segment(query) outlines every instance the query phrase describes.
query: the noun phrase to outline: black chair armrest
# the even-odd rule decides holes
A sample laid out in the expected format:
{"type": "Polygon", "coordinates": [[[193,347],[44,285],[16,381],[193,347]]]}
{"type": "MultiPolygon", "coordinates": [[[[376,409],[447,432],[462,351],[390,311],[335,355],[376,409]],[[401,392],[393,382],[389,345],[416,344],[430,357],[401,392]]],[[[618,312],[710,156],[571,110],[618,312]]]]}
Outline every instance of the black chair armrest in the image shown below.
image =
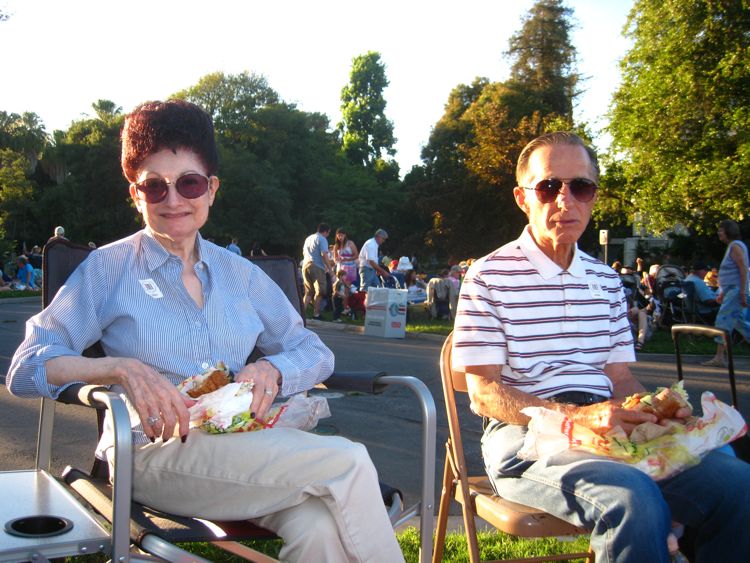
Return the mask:
{"type": "Polygon", "coordinates": [[[109,391],[108,387],[100,385],[87,384],[81,383],[75,383],[65,388],[60,394],[56,400],[62,403],[83,406],[99,409],[105,409],[106,405],[98,401],[93,398],[94,393],[98,391],[109,391]]]}
{"type": "Polygon", "coordinates": [[[379,394],[383,392],[387,386],[387,384],[379,382],[380,378],[387,375],[384,371],[335,371],[330,377],[323,382],[326,388],[344,391],[353,391],[371,394],[379,394]]]}

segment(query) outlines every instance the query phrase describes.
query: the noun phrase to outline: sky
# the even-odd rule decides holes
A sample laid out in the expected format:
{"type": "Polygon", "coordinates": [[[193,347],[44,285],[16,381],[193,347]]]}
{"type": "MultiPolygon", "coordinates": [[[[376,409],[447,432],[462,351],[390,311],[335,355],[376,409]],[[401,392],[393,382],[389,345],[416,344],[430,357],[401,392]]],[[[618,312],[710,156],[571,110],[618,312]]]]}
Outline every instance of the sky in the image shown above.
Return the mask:
{"type": "MultiPolygon", "coordinates": [[[[333,127],[340,119],[340,90],[347,84],[353,58],[372,50],[380,53],[390,85],[385,91],[386,117],[393,121],[398,161],[403,174],[420,162],[420,155],[452,89],[482,76],[498,82],[508,79],[509,63],[503,55],[512,34],[519,30],[533,0],[381,0],[377,2],[356,0],[263,0],[65,0],[0,0],[0,11],[11,14],[8,20],[0,23],[0,51],[3,55],[0,110],[11,113],[35,112],[48,130],[67,129],[72,121],[94,113],[90,105],[98,99],[110,99],[127,112],[143,101],[166,98],[171,94],[195,84],[202,76],[218,70],[231,75],[247,71],[263,75],[285,101],[294,103],[302,110],[327,114],[333,127]]],[[[578,51],[578,71],[587,78],[575,112],[577,119],[586,119],[596,133],[606,124],[605,115],[619,80],[618,62],[627,51],[628,42],[621,34],[633,0],[566,0],[578,24],[571,38],[578,51]]],[[[602,134],[596,143],[603,149],[608,139],[602,134]]]]}

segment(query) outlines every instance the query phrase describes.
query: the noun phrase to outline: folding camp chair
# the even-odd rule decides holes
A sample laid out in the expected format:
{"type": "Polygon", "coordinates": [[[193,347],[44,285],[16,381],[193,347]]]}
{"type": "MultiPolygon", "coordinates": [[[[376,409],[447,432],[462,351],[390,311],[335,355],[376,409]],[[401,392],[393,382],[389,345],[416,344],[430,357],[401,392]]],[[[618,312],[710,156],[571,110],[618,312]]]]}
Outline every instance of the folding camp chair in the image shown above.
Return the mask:
{"type": "MultiPolygon", "coordinates": [[[[172,562],[205,561],[173,544],[180,542],[210,542],[234,554],[252,561],[266,562],[272,559],[235,541],[240,539],[273,538],[273,534],[248,522],[210,522],[198,519],[179,517],[154,510],[131,500],[132,472],[132,448],[129,416],[123,400],[104,386],[74,385],[66,389],[58,401],[96,408],[101,425],[104,409],[112,410],[115,440],[115,456],[116,462],[113,484],[109,483],[106,464],[97,460],[90,473],[69,467],[63,473],[64,480],[89,503],[94,510],[110,522],[112,527],[111,560],[119,562],[138,559],[138,555],[131,553],[131,543],[140,551],[172,562]]],[[[410,389],[419,401],[422,415],[422,493],[420,501],[407,508],[403,507],[402,495],[398,491],[381,486],[387,499],[389,516],[394,526],[399,526],[413,516],[420,515],[421,539],[420,562],[428,561],[432,550],[435,444],[435,403],[426,386],[417,378],[406,376],[389,376],[382,372],[338,373],[332,375],[325,383],[328,388],[380,394],[388,385],[402,385],[410,389]]],[[[46,244],[44,252],[44,272],[43,305],[47,305],[70,274],[86,257],[91,249],[62,240],[56,240],[46,244]]],[[[296,281],[296,264],[288,257],[253,257],[253,261],[278,283],[294,306],[301,312],[302,302],[296,281]]],[[[49,464],[55,401],[43,398],[40,425],[40,451],[44,452],[43,463],[49,464]]]]}
{"type": "MultiPolygon", "coordinates": [[[[478,563],[480,559],[475,518],[482,518],[500,531],[516,536],[536,538],[552,536],[589,535],[590,531],[572,525],[542,511],[507,500],[495,494],[487,476],[469,476],[464,454],[455,396],[455,392],[467,392],[465,373],[453,370],[451,366],[452,333],[443,344],[440,361],[440,368],[449,428],[449,436],[446,442],[446,458],[433,557],[435,563],[442,559],[448,516],[451,500],[455,500],[461,504],[465,531],[469,548],[469,555],[471,563],[478,563]]],[[[595,560],[592,552],[582,552],[521,559],[505,560],[511,562],[554,561],[585,558],[591,563],[595,560]]]]}

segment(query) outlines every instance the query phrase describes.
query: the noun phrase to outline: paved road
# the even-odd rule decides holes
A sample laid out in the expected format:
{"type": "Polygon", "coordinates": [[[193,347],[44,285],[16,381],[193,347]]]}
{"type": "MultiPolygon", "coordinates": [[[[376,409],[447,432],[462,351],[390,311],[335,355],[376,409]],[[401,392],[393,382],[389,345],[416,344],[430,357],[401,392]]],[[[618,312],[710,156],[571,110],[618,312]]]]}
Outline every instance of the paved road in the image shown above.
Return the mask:
{"type": "MultiPolygon", "coordinates": [[[[358,394],[334,395],[329,400],[333,416],[320,422],[319,432],[341,434],[366,444],[383,480],[401,488],[406,493],[407,501],[413,501],[419,493],[418,471],[420,450],[419,409],[411,394],[407,389],[391,388],[378,397],[358,394]]],[[[335,353],[337,368],[343,370],[366,369],[384,370],[391,374],[413,375],[424,381],[435,398],[438,416],[438,459],[435,470],[437,487],[441,478],[447,427],[439,379],[438,360],[442,338],[427,336],[409,336],[403,340],[373,338],[331,323],[315,323],[312,327],[335,353]]],[[[10,396],[4,386],[0,386],[0,471],[33,467],[38,405],[36,400],[23,400],[10,396]]],[[[95,440],[94,414],[88,410],[63,406],[58,407],[52,470],[59,472],[66,465],[72,463],[85,467],[89,465],[95,440]]],[[[5,373],[13,352],[23,336],[23,322],[40,308],[39,301],[0,300],[0,374],[5,373]]],[[[725,401],[729,401],[729,384],[723,370],[700,367],[698,357],[685,358],[687,387],[696,403],[701,391],[709,388],[725,401]]],[[[673,355],[642,355],[633,369],[648,388],[672,383],[676,378],[673,355]]],[[[465,397],[460,397],[460,408],[468,464],[473,472],[480,473],[483,469],[479,453],[480,420],[469,412],[465,397]]],[[[744,358],[738,362],[737,377],[741,411],[747,420],[750,416],[750,360],[744,358]]]]}

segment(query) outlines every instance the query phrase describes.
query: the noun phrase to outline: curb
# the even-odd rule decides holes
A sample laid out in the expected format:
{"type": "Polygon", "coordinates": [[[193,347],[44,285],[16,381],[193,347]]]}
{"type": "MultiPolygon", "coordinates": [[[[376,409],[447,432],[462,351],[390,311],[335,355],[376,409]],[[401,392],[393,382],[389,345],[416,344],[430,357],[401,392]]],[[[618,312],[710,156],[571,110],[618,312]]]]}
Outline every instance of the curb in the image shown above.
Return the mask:
{"type": "Polygon", "coordinates": [[[0,298],[0,306],[4,304],[22,303],[31,302],[38,302],[41,306],[42,296],[30,296],[28,297],[16,297],[0,298]]]}

